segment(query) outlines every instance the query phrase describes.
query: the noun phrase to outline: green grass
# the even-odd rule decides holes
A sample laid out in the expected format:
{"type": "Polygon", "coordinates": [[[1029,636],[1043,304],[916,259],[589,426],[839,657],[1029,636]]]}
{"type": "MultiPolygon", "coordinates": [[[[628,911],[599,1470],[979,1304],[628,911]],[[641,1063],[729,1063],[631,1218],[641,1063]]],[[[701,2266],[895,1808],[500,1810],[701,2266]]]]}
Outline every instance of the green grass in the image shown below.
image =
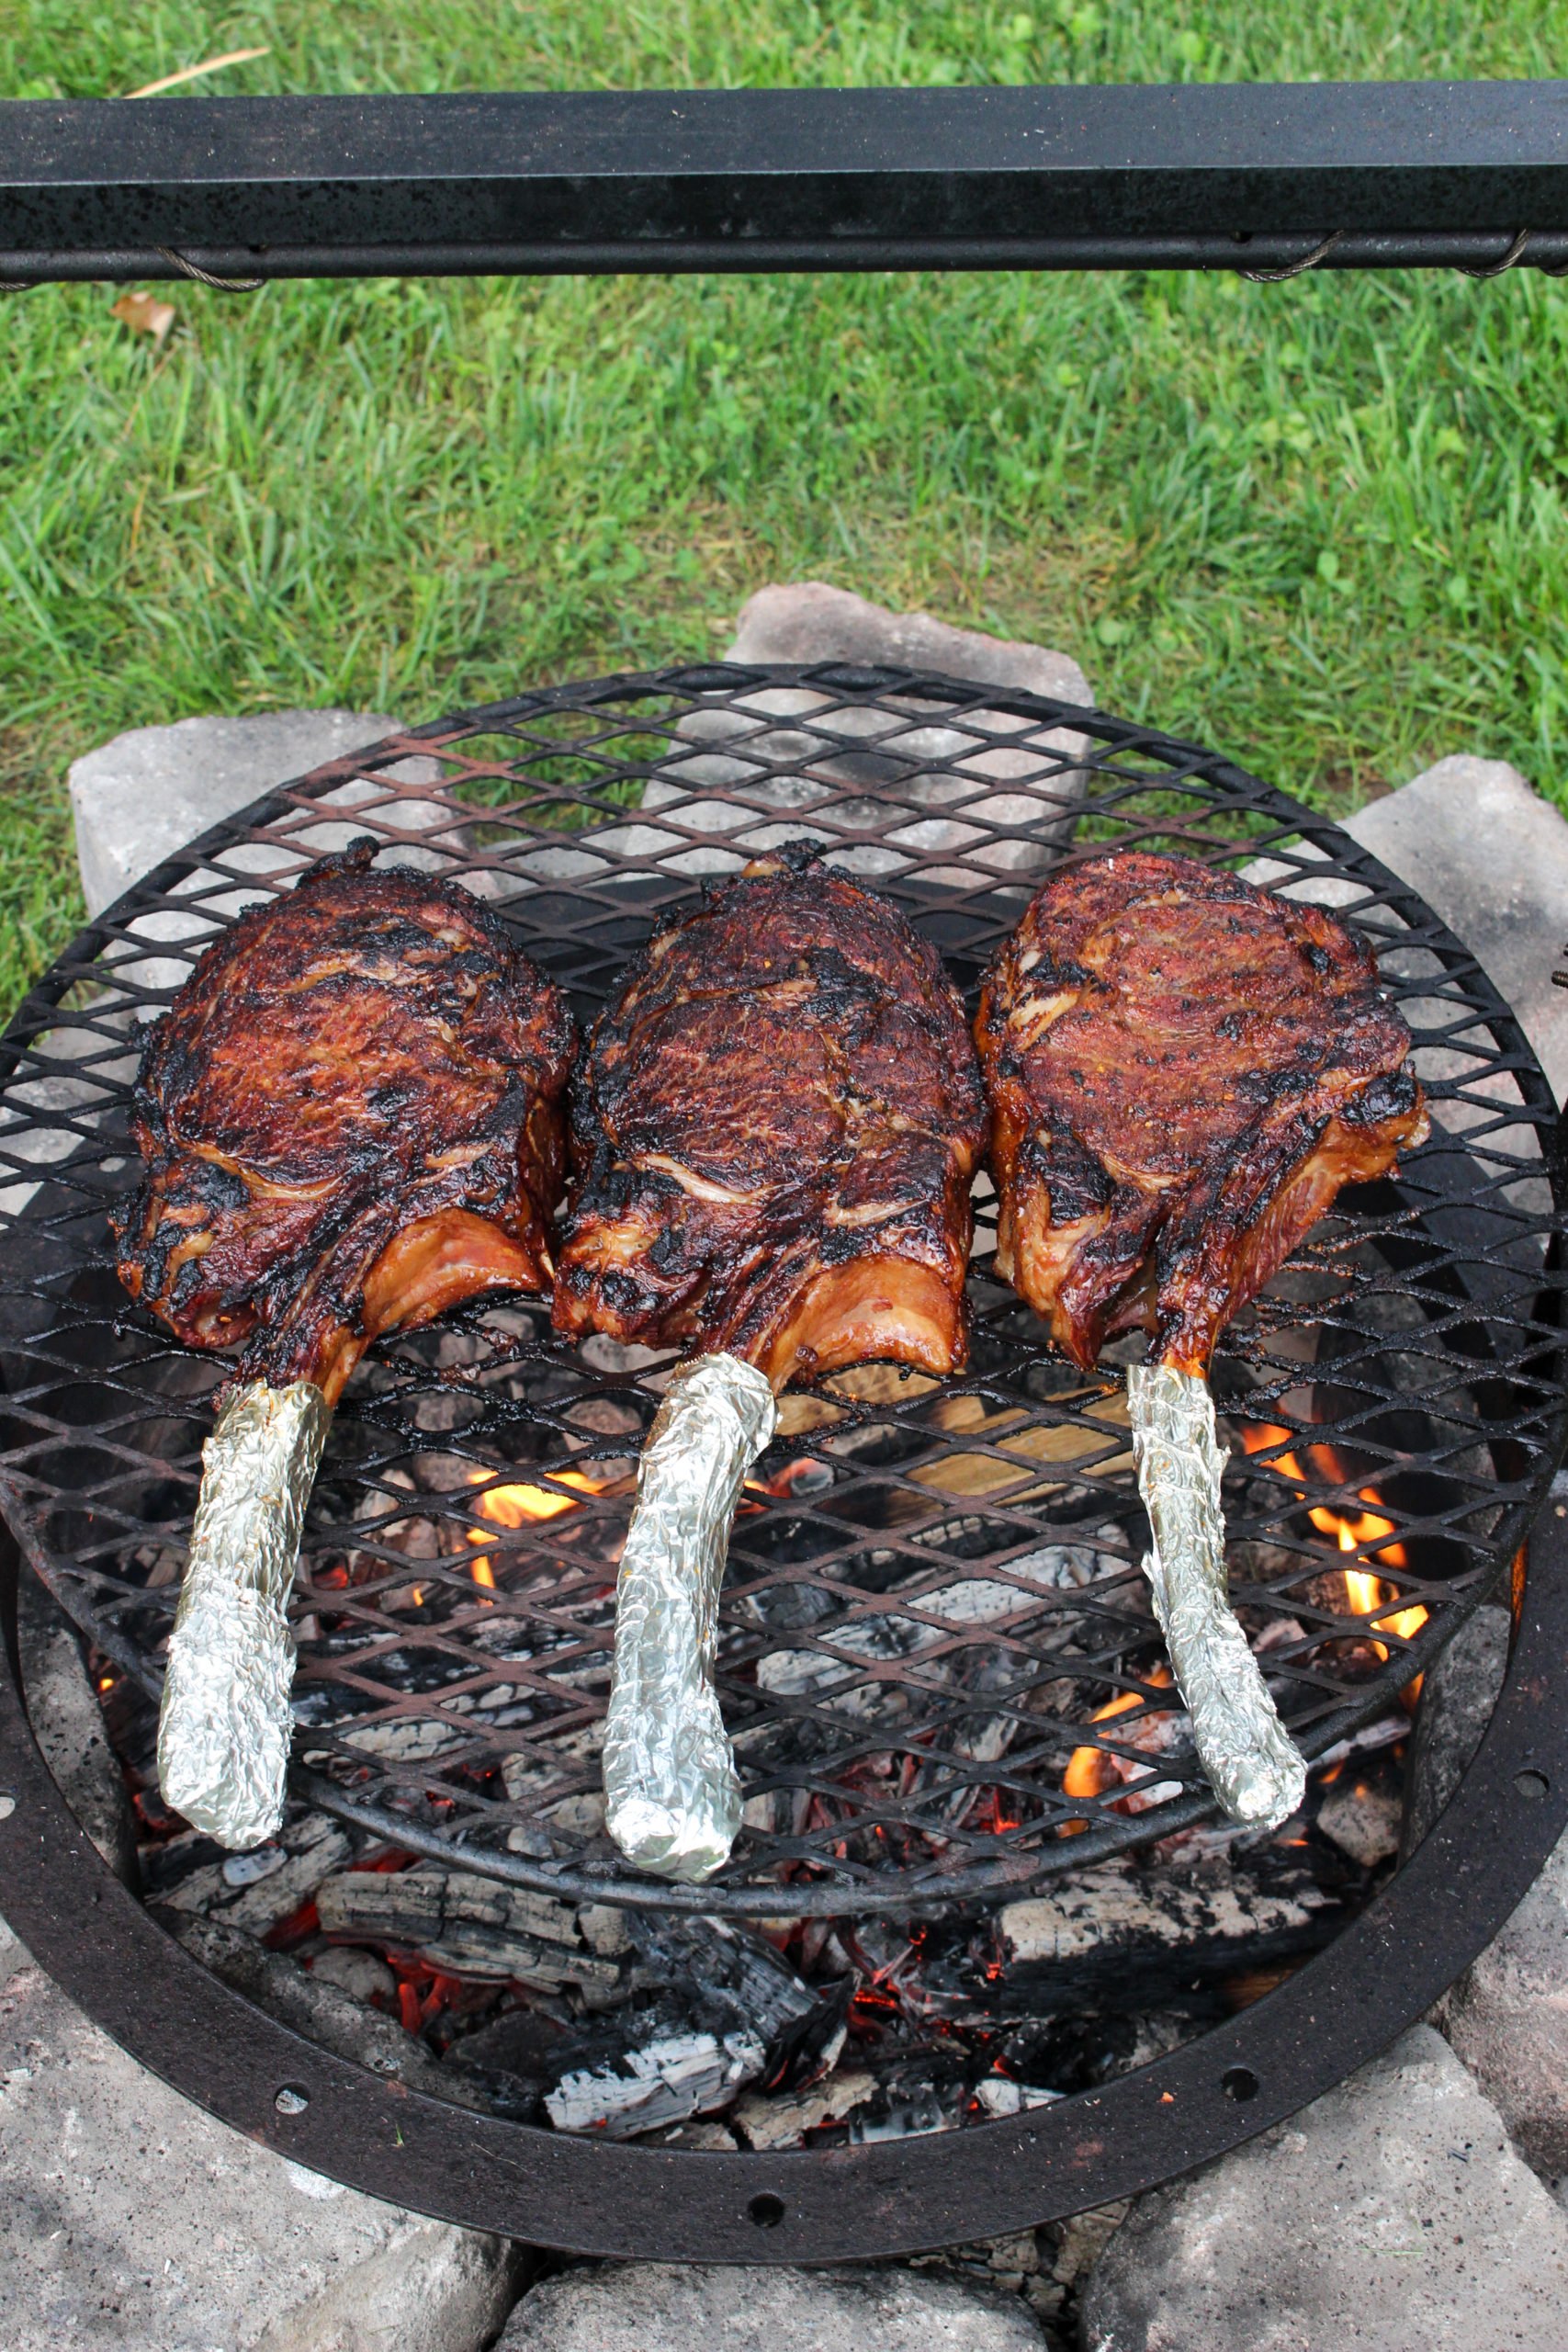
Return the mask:
{"type": "MultiPolygon", "coordinates": [[[[69,758],[119,729],[205,711],[341,701],[422,718],[545,678],[713,650],[747,593],[766,580],[811,575],[1078,653],[1103,704],[1203,739],[1332,809],[1460,747],[1511,758],[1564,806],[1568,289],[1523,271],[1488,285],[1451,276],[1317,277],[1274,288],[1185,276],[693,279],[276,286],[249,300],[178,288],[178,327],[161,352],[111,318],[112,288],[44,288],[0,306],[0,1003],[8,1003],[80,916],[61,783],[69,758]]],[[[1307,0],[1288,13],[1218,0],[1142,6],[1070,0],[1033,12],[944,0],[829,12],[791,0],[604,6],[601,0],[274,0],[246,10],[12,0],[0,19],[0,92],[39,96],[120,93],[222,50],[270,43],[272,55],[205,85],[227,91],[786,83],[1512,75],[1562,71],[1563,15],[1553,0],[1517,0],[1496,25],[1456,0],[1307,0]]]]}

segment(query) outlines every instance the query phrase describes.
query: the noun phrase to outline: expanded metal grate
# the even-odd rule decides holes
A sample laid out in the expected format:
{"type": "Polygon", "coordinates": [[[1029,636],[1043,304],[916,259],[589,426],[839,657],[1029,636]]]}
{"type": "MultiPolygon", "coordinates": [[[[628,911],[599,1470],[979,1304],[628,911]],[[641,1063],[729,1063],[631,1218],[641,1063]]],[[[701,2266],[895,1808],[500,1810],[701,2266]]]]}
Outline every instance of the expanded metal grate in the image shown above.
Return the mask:
{"type": "MultiPolygon", "coordinates": [[[[1416,1035],[1433,1135],[1393,1181],[1347,1194],[1223,1344],[1213,1374],[1234,1451],[1226,1483],[1233,1594],[1296,1738],[1317,1759],[1390,1712],[1523,1541],[1568,1432],[1555,1246],[1555,1112],[1519,1028],[1476,962],[1421,902],[1343,833],[1214,754],[1097,713],[905,671],[720,665],[553,687],[412,732],[278,791],[165,865],[77,939],[12,1024],[0,1112],[0,1501],[28,1556],[97,1645],[155,1694],[221,1364],[186,1351],[123,1295],[113,1270],[107,1214],[130,1181],[127,1116],[138,1041],[217,927],[357,833],[479,890],[590,1019],[653,922],[761,848],[803,836],[903,905],[969,989],[1047,866],[1122,845],[1180,850],[1335,905],[1371,940],[1416,1035]]],[[[555,1341],[536,1302],[490,1303],[371,1352],[341,1406],[309,1521],[295,1603],[299,1781],[315,1802],[420,1851],[528,1886],[750,1916],[900,1910],[1006,1893],[1200,1819],[1212,1804],[1185,1738],[1138,1565],[1145,1544],[1116,1363],[1078,1374],[991,1271],[995,1221],[980,1185],[969,1372],[944,1384],[876,1366],[793,1393],[736,1525],[722,1616],[720,1685],[747,1791],[746,1828],[728,1871],[702,1890],[666,1888],[628,1871],[604,1837],[597,1750],[608,1686],[614,1573],[640,1446],[671,1358],[555,1341]]]]}

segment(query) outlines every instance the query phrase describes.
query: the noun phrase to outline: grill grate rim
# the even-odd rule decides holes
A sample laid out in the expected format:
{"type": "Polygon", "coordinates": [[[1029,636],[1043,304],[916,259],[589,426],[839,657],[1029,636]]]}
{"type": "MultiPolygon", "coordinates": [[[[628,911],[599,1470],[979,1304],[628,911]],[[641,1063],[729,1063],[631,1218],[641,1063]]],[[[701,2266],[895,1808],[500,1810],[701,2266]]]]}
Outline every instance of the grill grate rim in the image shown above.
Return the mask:
{"type": "MultiPolygon", "coordinates": [[[[154,1692],[219,1363],[188,1356],[118,1292],[104,1217],[129,1174],[128,1097],[137,1022],[160,1009],[217,925],[354,832],[474,882],[589,1014],[652,921],[756,844],[826,833],[829,856],[901,902],[969,985],[1044,867],[1135,842],[1222,860],[1266,859],[1274,887],[1309,886],[1351,911],[1416,1031],[1435,1134],[1397,1181],[1341,1203],[1225,1342],[1214,1375],[1224,1412],[1286,1430],[1302,1478],[1240,1458],[1226,1476],[1235,1597],[1269,1651],[1285,1713],[1309,1756],[1320,1758],[1424,1670],[1523,1539],[1568,1434],[1562,1375],[1555,1109],[1532,1054],[1479,964],[1413,894],[1333,826],[1201,746],[1016,691],[836,664],[637,673],[541,691],[413,729],[267,797],[162,866],[75,941],[13,1023],[0,1063],[0,1366],[6,1377],[0,1498],[27,1555],[98,1645],[154,1692]],[[1423,1605],[1426,1625],[1376,1637],[1325,1589],[1346,1563],[1381,1577],[1389,1614],[1423,1605]],[[1307,1514],[1378,1515],[1352,1560],[1307,1514]]],[[[341,1408],[308,1527],[298,1591],[300,1792],[416,1851],[562,1894],[742,1916],[900,1910],[1021,1893],[1213,1811],[1191,1758],[1129,1736],[1161,1716],[1160,1649],[1137,1568],[1142,1529],[1113,1370],[1089,1378],[1043,1353],[1037,1326],[989,1272],[995,1216],[979,1205],[974,1363],[950,1383],[851,1374],[793,1404],[734,1539],[721,1663],[727,1711],[754,1804],[730,1871],[701,1890],[664,1888],[626,1871],[592,1826],[615,1537],[661,1370],[562,1349],[527,1303],[479,1306],[373,1352],[341,1408]],[[487,1487],[543,1487],[574,1465],[612,1483],[528,1529],[498,1529],[478,1509],[487,1487]],[[1061,1773],[1083,1746],[1142,1770],[1141,1791],[1179,1788],[1131,1816],[1124,1787],[1066,1796],[1061,1773]],[[1130,1690],[1141,1703],[1092,1729],[1091,1712],[1130,1690]]]]}

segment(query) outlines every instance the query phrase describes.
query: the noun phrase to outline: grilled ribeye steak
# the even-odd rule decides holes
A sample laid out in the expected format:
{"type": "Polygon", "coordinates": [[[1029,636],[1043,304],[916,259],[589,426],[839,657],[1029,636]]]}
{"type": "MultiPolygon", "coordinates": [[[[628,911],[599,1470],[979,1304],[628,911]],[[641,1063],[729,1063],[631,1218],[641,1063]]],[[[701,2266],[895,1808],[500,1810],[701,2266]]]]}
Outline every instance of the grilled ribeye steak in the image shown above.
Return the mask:
{"type": "Polygon", "coordinates": [[[572,1150],[581,1177],[563,1235],[553,1309],[558,1330],[734,1354],[759,1367],[773,1384],[882,1357],[944,1374],[964,1360],[964,1285],[972,1227],[969,1182],[986,1138],[982,1090],[960,1000],[938,956],[891,905],[795,849],[757,861],[655,935],[633,965],[618,1000],[602,1014],[572,1099],[572,1150]]]}
{"type": "Polygon", "coordinates": [[[1409,1064],[1410,1031],[1382,998],[1370,951],[1319,907],[1277,898],[1190,859],[1127,852],[1062,871],[1040,890],[987,978],[976,1030],[993,1114],[992,1159],[999,1198],[998,1267],[1051,1326],[1056,1344],[1087,1369],[1108,1335],[1135,1327],[1152,1329],[1159,1361],[1187,1374],[1205,1373],[1218,1332],[1279,1267],[1346,1183],[1382,1176],[1427,1131],[1423,1098],[1409,1064]]]}
{"type": "Polygon", "coordinates": [[[193,1348],[243,1348],[236,1381],[314,1382],[333,1403],[365,1348],[384,1330],[418,1325],[467,1298],[500,1287],[540,1291],[551,1279],[550,1222],[564,1167],[564,1097],[575,1042],[565,1001],[470,892],[405,870],[371,871],[369,840],[312,865],[293,890],[247,913],[209,946],[148,1040],[138,1085],[134,1125],[145,1169],[118,1227],[123,1283],[193,1348]]]}

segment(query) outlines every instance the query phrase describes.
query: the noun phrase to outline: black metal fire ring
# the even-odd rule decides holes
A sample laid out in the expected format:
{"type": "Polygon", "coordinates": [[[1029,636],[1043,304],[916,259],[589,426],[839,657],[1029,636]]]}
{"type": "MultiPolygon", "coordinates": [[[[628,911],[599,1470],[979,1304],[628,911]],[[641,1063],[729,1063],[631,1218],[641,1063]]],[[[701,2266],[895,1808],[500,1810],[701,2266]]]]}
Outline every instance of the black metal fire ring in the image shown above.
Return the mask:
{"type": "MultiPolygon", "coordinates": [[[[883,700],[911,722],[967,724],[982,707],[1088,738],[1095,793],[1032,830],[1055,854],[1131,837],[1173,840],[1221,860],[1241,847],[1362,891],[1395,983],[1438,1047],[1438,1098],[1461,1106],[1414,1188],[1341,1221],[1356,1249],[1372,1251],[1371,1272],[1325,1304],[1319,1270],[1288,1295],[1283,1360],[1330,1384],[1338,1422],[1312,1408],[1299,1442],[1381,1431],[1386,1484],[1419,1449],[1423,1489],[1383,1498],[1413,1545],[1433,1622],[1364,1682],[1318,1671],[1319,1702],[1301,1715],[1314,1754],[1428,1663],[1523,1537],[1562,1453],[1563,1397],[1556,1210],[1540,1207],[1542,1174],[1561,1183],[1557,1122],[1547,1087],[1507,1006],[1422,902],[1330,826],[1212,753],[1103,715],[908,673],[717,665],[560,687],[418,730],[288,787],[215,831],[99,919],[34,996],[6,1039],[8,1097],[38,1127],[81,1139],[28,1210],[10,1210],[6,1266],[0,1279],[8,1510],[26,1553],[98,1641],[149,1688],[142,1587],[112,1581],[144,1524],[162,1540],[189,1515],[178,1479],[143,1510],[149,1464],[184,1463],[203,1396],[145,1370],[150,1328],[106,1306],[103,1222],[123,1105],[126,1028],[102,1017],[105,980],[131,1001],[167,993],[144,959],[184,922],[324,815],[321,796],[367,778],[381,795],[353,823],[406,842],[429,782],[393,782],[395,763],[421,752],[532,791],[538,734],[571,773],[558,790],[601,823],[545,836],[555,851],[581,851],[604,826],[660,809],[623,791],[667,763],[711,757],[714,741],[669,715],[744,705],[749,695],[821,689],[832,739],[815,771],[831,781],[815,812],[874,845],[904,786],[849,721],[883,700]],[[84,1059],[51,1048],[51,1030],[100,1020],[103,1046],[84,1059]],[[604,738],[663,730],[658,759],[604,751],[604,738]],[[1289,1334],[1307,1323],[1335,1333],[1335,1350],[1289,1356],[1289,1334]],[[1376,1300],[1402,1298],[1411,1313],[1380,1339],[1376,1300]],[[1451,1074],[1451,1051],[1470,1055],[1474,1085],[1451,1074]],[[83,1083],[114,1115],[83,1108],[83,1083]]],[[[1481,1950],[1534,1877],[1567,1812],[1568,1532],[1554,1504],[1517,1588],[1517,1639],[1504,1698],[1471,1773],[1433,1832],[1372,1905],[1331,1945],[1268,1998],[1151,2067],[1015,2119],[857,2148],[756,2155],[653,2150],[548,2132],[435,2102],[335,2059],[264,2016],[185,1953],[96,1860],[53,1785],[27,1729],[17,1682],[0,1691],[0,1907],[67,1991],[146,2064],[237,2127],[312,2167],[418,2210],[584,2254],[774,2261],[852,2260],[991,2234],[1126,2195],[1236,2144],[1323,2091],[1384,2045],[1481,1950]]],[[[625,954],[629,900],[535,872],[534,895],[509,906],[530,946],[561,925],[561,971],[592,1001],[625,954]]],[[[976,1893],[960,1876],[863,1874],[787,1889],[761,1873],[696,1893],[692,1906],[748,1916],[762,1902],[840,1917],[915,1908],[976,1893]]],[[[891,885],[936,925],[948,953],[968,967],[1010,920],[1004,883],[982,874],[947,899],[920,897],[931,871],[966,854],[926,844],[891,885]]],[[[643,1882],[608,1883],[581,1854],[542,1862],[473,1849],[483,1807],[402,1824],[421,1850],[569,1892],[585,1860],[598,1898],[659,1904],[643,1882]]],[[[1043,1852],[1031,1867],[1051,1873],[1160,1833],[1204,1811],[1196,1789],[1134,1824],[1077,1795],[1055,1812],[1097,1814],[1069,1852],[1046,1813],[1043,1852]]],[[[978,1567],[944,1522],[942,1577],[1006,1573],[1012,1555],[1066,1510],[1059,1476],[1042,1502],[985,1503],[994,1519],[978,1567]]],[[[457,812],[516,834],[509,851],[474,831],[458,864],[527,869],[537,816],[517,800],[457,812]]],[[[1271,1497],[1260,1514],[1291,1555],[1278,1576],[1292,1594],[1316,1555],[1271,1497]]],[[[727,787],[708,768],[694,787],[709,804],[739,800],[750,821],[779,812],[754,785],[727,787]]],[[[400,1398],[432,1393],[392,1363],[392,1385],[353,1427],[397,1427],[400,1398]]],[[[1019,1404],[1024,1391],[984,1365],[942,1395],[1019,1404]]],[[[932,1442],[919,1463],[1013,1458],[972,1434],[932,1442]]],[[[38,1172],[17,1125],[0,1129],[0,1184],[38,1172]]],[[[928,746],[908,792],[964,775],[958,755],[928,746]]],[[[1116,1688],[1118,1666],[1143,1636],[1111,1611],[1103,1662],[1116,1688]]],[[[1031,1427],[1097,1427],[1091,1407],[1053,1399],[1031,1427]]],[[[15,1676],[14,1586],[18,1553],[6,1537],[2,1618],[15,1676]]],[[[436,1781],[462,1795],[438,1755],[400,1769],[414,1789],[436,1781]]],[[[1313,1643],[1355,1632],[1355,1621],[1307,1611],[1313,1643]]],[[[644,879],[668,900],[691,884],[643,858],[644,879]]],[[[358,1608],[370,1587],[321,1586],[317,1605],[358,1608]]],[[[714,837],[666,802],[658,820],[693,842],[714,837]]],[[[885,1580],[857,1592],[858,1623],[896,1592],[885,1580]]],[[[1346,1466],[1337,1498],[1355,1504],[1367,1468],[1346,1466]]],[[[1236,1358],[1242,1408],[1268,1396],[1236,1358]]],[[[861,1574],[853,1546],[832,1555],[840,1585],[861,1574]]],[[[852,1460],[836,1475],[835,1497],[867,1483],[852,1460]]],[[[1336,1493],[1320,1463],[1300,1503],[1336,1493]]],[[[323,1792],[352,1818],[363,1804],[350,1787],[323,1792]]],[[[896,1463],[887,1490],[923,1492],[896,1463]]],[[[1096,1510],[1116,1491],[1084,1474],[1096,1510]]],[[[1179,1772],[1180,1758],[1150,1767],[1150,1778],[1179,1772]]],[[[878,1404],[880,1419],[900,1422],[902,1405],[878,1404]]]]}
{"type": "Polygon", "coordinates": [[[1560,1479],[1532,1540],[1529,1570],[1514,1592],[1515,1636],[1505,1687],[1475,1758],[1445,1811],[1387,1887],[1333,1944],[1240,2016],[1136,2074],[1016,2118],[886,2144],[776,2155],[662,2151],[543,2132],[437,2102],[321,2052],[225,1987],[163,1931],[94,1852],[48,1772],[26,1721],[15,1664],[17,1553],[6,1544],[0,1589],[7,1667],[0,1692],[0,1900],[8,1921],[62,1988],[138,2060],[211,2113],[287,2157],[379,2198],[459,2223],[580,2254],[618,2258],[814,2264],[869,2259],[1000,2234],[1123,2197],[1209,2161],[1297,2110],[1388,2046],[1487,1944],[1529,1888],[1568,1820],[1568,1479],[1560,1479]]]}

